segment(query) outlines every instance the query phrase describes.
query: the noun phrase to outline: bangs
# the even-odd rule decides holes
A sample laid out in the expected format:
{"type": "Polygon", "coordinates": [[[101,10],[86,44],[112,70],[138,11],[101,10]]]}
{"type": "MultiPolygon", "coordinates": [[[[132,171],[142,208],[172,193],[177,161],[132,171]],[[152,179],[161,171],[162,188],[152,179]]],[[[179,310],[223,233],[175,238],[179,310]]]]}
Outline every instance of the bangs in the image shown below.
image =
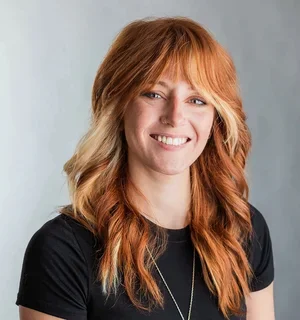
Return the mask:
{"type": "Polygon", "coordinates": [[[229,147],[233,150],[238,138],[238,133],[237,129],[239,120],[236,111],[241,105],[235,67],[229,54],[204,27],[187,19],[167,19],[163,18],[150,21],[138,20],[132,23],[122,30],[107,56],[99,71],[99,79],[97,79],[101,85],[102,91],[98,89],[97,93],[102,96],[103,106],[113,105],[117,106],[114,110],[114,119],[121,121],[128,106],[143,91],[151,89],[166,74],[173,82],[184,81],[203,97],[205,101],[215,107],[219,119],[225,122],[224,137],[226,143],[231,140],[229,147]]]}
{"type": "Polygon", "coordinates": [[[169,79],[175,82],[182,80],[188,83],[192,89],[198,92],[205,98],[207,102],[212,103],[215,101],[213,97],[217,90],[218,89],[210,84],[215,83],[210,77],[213,72],[213,54],[208,49],[204,47],[195,39],[187,39],[184,37],[178,41],[173,41],[173,46],[167,41],[165,41],[159,56],[158,56],[156,61],[153,61],[152,67],[150,69],[141,86],[141,90],[148,90],[152,88],[154,84],[158,82],[166,73],[169,79]]]}

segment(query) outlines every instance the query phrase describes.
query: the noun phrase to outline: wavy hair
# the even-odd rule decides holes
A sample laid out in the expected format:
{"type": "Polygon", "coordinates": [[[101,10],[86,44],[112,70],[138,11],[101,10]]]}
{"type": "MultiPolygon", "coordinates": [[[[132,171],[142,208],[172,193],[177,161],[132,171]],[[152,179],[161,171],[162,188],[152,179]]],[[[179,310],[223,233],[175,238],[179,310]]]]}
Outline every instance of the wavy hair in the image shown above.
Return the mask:
{"type": "Polygon", "coordinates": [[[141,91],[151,88],[151,83],[155,83],[166,69],[171,70],[173,79],[183,76],[186,81],[201,92],[206,100],[213,105],[216,111],[211,135],[202,153],[190,168],[192,194],[189,215],[192,242],[201,260],[205,283],[213,295],[217,297],[219,308],[227,319],[231,314],[242,315],[241,304],[244,297],[250,292],[249,283],[253,276],[247,253],[252,228],[245,168],[246,161],[251,145],[251,138],[240,96],[235,67],[229,54],[202,25],[186,17],[149,18],[132,21],[117,35],[98,69],[92,89],[92,114],[89,129],[79,142],[73,155],[64,165],[70,193],[71,205],[62,206],[59,211],[76,219],[101,240],[98,276],[104,294],[116,293],[122,281],[132,303],[141,310],[151,311],[153,307],[165,305],[163,296],[151,273],[154,265],[147,249],[147,246],[156,260],[165,251],[167,236],[164,229],[157,225],[152,231],[150,224],[134,205],[129,196],[128,188],[132,187],[143,196],[131,181],[127,169],[127,146],[123,128],[124,111],[141,91]],[[147,299],[144,304],[141,297],[147,299]]]}

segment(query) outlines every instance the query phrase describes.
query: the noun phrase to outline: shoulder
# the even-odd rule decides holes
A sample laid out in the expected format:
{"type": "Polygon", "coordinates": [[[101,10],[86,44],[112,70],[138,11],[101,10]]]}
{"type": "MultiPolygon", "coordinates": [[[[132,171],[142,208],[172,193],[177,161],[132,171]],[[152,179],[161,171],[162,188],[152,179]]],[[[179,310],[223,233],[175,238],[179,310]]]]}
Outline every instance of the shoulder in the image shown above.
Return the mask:
{"type": "Polygon", "coordinates": [[[96,245],[96,240],[91,232],[72,218],[64,215],[60,215],[50,220],[34,233],[27,246],[24,256],[17,300],[15,304],[20,305],[42,312],[52,315],[64,318],[81,319],[86,315],[86,307],[89,299],[92,270],[96,245]]]}
{"type": "Polygon", "coordinates": [[[92,232],[90,231],[72,217],[60,213],[58,216],[48,221],[39,229],[33,235],[27,247],[25,257],[32,252],[32,255],[43,257],[48,260],[49,253],[54,259],[64,258],[64,265],[76,263],[86,269],[87,275],[90,277],[97,263],[96,255],[99,248],[99,242],[92,232]]]}
{"type": "Polygon", "coordinates": [[[62,267],[64,269],[76,267],[81,269],[82,276],[89,273],[91,259],[90,258],[96,243],[92,233],[85,228],[74,219],[68,216],[61,214],[43,224],[33,235],[27,245],[24,256],[23,269],[25,268],[28,273],[33,273],[34,270],[42,270],[46,272],[62,267]]]}
{"type": "Polygon", "coordinates": [[[249,260],[254,273],[254,277],[251,286],[251,291],[257,291],[262,289],[269,285],[274,279],[274,266],[273,255],[272,240],[270,230],[266,219],[262,213],[255,207],[250,203],[250,211],[253,230],[250,243],[249,260]]]}
{"type": "Polygon", "coordinates": [[[62,214],[59,215],[45,223],[36,231],[30,240],[28,247],[31,245],[38,246],[42,248],[51,246],[57,249],[67,249],[68,247],[74,249],[84,252],[89,248],[95,247],[97,242],[93,234],[82,225],[73,218],[62,214]]]}
{"type": "Polygon", "coordinates": [[[253,230],[257,235],[261,233],[265,228],[268,228],[268,225],[266,220],[263,214],[255,206],[250,203],[249,202],[250,207],[250,211],[252,224],[253,226],[253,230]]]}
{"type": "Polygon", "coordinates": [[[271,236],[269,226],[264,214],[251,204],[249,202],[250,208],[250,212],[252,225],[251,244],[252,247],[257,250],[260,249],[267,249],[262,247],[267,245],[267,244],[271,245],[271,236]]]}

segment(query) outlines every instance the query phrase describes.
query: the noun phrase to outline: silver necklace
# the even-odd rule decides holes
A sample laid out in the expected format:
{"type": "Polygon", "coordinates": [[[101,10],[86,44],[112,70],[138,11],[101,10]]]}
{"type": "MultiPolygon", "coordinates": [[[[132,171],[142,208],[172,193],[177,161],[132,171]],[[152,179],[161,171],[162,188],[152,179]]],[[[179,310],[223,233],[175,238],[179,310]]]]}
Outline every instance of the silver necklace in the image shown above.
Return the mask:
{"type": "MultiPolygon", "coordinates": [[[[156,267],[159,274],[163,281],[173,300],[175,304],[182,319],[182,320],[186,320],[185,319],[174,297],[165,280],[153,257],[147,246],[147,249],[156,267]]],[[[190,320],[191,314],[192,305],[193,301],[194,289],[195,269],[195,249],[194,247],[193,254],[193,263],[192,280],[191,293],[189,310],[188,317],[187,319],[190,320]]]]}

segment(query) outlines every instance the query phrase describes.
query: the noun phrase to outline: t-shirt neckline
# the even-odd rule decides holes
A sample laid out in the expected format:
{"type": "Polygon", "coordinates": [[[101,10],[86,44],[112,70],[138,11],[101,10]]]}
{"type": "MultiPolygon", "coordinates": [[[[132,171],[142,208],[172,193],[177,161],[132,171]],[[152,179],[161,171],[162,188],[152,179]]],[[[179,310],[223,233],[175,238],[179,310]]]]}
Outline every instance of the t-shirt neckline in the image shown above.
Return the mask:
{"type": "MultiPolygon", "coordinates": [[[[184,227],[179,229],[171,229],[160,226],[162,229],[166,230],[166,232],[168,235],[168,241],[171,242],[179,242],[188,240],[190,237],[190,225],[188,225],[184,227]]],[[[143,216],[149,223],[152,228],[156,228],[158,225],[152,221],[147,218],[148,217],[143,216]]]]}

